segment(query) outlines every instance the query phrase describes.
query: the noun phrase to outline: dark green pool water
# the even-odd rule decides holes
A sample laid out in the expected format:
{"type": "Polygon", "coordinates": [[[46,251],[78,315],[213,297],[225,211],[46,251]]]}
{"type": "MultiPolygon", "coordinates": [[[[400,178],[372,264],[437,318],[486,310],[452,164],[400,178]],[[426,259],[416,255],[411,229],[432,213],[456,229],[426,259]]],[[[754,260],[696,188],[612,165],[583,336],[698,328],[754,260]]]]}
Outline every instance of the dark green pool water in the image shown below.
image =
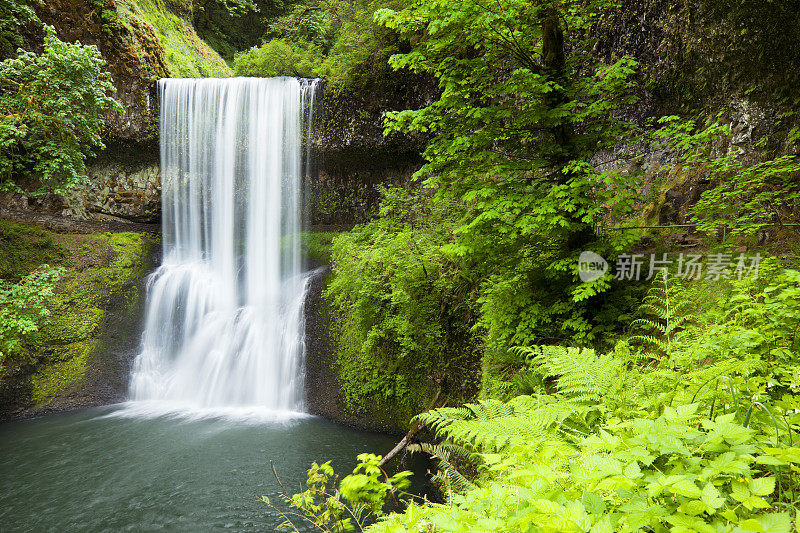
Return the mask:
{"type": "Polygon", "coordinates": [[[274,511],[256,498],[265,494],[275,503],[280,489],[268,466],[272,460],[286,488],[299,489],[311,461],[332,460],[337,472],[349,473],[355,464],[356,455],[363,452],[386,453],[396,443],[392,437],[358,432],[313,417],[281,422],[219,418],[187,419],[164,416],[151,417],[125,416],[118,406],[0,425],[0,532],[28,531],[206,531],[221,530],[244,531],[273,531],[282,520],[274,511]]]}

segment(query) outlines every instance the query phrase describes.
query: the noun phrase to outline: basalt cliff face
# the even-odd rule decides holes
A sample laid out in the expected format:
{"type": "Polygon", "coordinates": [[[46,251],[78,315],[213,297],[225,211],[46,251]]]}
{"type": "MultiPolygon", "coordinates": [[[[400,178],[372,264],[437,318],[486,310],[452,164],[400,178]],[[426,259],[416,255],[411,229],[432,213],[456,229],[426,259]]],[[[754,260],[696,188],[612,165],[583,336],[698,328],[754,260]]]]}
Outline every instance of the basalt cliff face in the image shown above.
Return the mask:
{"type": "Polygon", "coordinates": [[[395,134],[384,136],[384,116],[387,111],[420,108],[432,102],[437,97],[437,87],[433,80],[400,73],[387,83],[381,84],[374,82],[367,88],[340,93],[323,83],[320,87],[310,145],[313,163],[306,192],[309,223],[313,225],[350,225],[366,221],[377,212],[380,186],[407,185],[414,173],[422,164],[421,154],[425,145],[425,138],[420,136],[395,134]]]}
{"type": "MultiPolygon", "coordinates": [[[[637,61],[637,102],[624,110],[627,117],[643,125],[652,119],[670,115],[711,117],[730,128],[731,136],[712,147],[717,156],[732,153],[744,161],[757,162],[764,147],[778,154],[800,154],[800,140],[787,136],[787,115],[796,115],[800,94],[796,65],[800,59],[800,15],[785,2],[764,10],[759,4],[737,2],[733,0],[689,0],[683,3],[664,0],[622,0],[619,7],[605,14],[593,31],[597,40],[594,51],[609,64],[626,54],[637,61]]],[[[667,225],[689,223],[692,205],[715,183],[710,173],[688,172],[675,163],[675,154],[652,146],[642,145],[600,154],[596,161],[613,161],[612,166],[630,172],[644,172],[639,197],[648,199],[639,206],[649,223],[667,225]],[[664,166],[674,167],[673,171],[664,173],[664,166]]]]}

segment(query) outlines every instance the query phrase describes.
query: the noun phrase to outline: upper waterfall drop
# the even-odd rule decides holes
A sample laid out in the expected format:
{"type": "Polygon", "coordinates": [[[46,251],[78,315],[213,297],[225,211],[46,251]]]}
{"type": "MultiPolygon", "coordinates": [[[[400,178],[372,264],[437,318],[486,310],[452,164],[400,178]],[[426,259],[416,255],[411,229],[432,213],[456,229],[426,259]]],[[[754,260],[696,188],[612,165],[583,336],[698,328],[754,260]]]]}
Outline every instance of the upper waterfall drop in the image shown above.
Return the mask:
{"type": "Polygon", "coordinates": [[[135,362],[130,386],[132,400],[163,400],[181,407],[258,407],[278,411],[303,411],[303,308],[307,278],[301,271],[300,239],[302,200],[302,174],[307,163],[302,140],[310,131],[316,81],[291,78],[233,78],[229,79],[165,79],[159,81],[162,200],[163,263],[148,282],[147,312],[141,352],[135,362]]]}

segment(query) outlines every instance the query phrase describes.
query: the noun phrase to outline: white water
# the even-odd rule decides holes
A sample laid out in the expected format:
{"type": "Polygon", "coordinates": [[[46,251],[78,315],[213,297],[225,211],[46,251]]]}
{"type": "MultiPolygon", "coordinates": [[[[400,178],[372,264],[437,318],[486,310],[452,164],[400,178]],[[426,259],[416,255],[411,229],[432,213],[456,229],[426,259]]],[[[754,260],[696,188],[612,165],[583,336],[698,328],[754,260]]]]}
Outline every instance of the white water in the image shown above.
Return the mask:
{"type": "Polygon", "coordinates": [[[136,359],[131,380],[131,398],[140,406],[159,404],[162,410],[237,410],[303,411],[303,307],[307,277],[302,273],[299,240],[301,225],[301,177],[303,166],[302,132],[309,127],[315,83],[291,78],[234,78],[230,79],[168,79],[159,81],[162,197],[163,263],[148,281],[147,313],[141,353],[136,359]]]}

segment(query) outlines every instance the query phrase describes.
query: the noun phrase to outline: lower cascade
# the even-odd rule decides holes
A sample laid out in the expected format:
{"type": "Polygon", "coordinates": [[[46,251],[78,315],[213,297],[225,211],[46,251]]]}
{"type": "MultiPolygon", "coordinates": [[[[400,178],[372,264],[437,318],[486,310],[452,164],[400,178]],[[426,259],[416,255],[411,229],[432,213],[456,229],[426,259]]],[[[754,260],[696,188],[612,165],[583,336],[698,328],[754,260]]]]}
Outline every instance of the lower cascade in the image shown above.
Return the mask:
{"type": "Polygon", "coordinates": [[[278,411],[302,411],[304,337],[303,308],[308,277],[302,273],[300,249],[302,179],[305,163],[302,137],[309,132],[316,82],[291,78],[234,78],[230,79],[165,79],[159,81],[162,194],[163,264],[148,281],[147,311],[141,352],[135,360],[131,382],[132,400],[159,400],[182,407],[218,408],[255,407],[278,411]]]}

